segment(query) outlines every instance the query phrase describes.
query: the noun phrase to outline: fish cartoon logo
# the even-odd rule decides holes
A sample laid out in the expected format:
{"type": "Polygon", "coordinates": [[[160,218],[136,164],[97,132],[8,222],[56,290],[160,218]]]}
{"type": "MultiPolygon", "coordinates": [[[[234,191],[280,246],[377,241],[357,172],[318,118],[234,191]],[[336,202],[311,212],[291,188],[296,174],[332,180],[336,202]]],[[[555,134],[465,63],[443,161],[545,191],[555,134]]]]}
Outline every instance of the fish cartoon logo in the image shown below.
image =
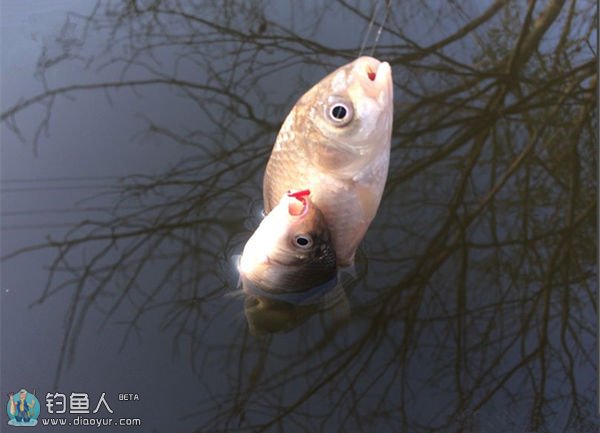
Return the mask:
{"type": "Polygon", "coordinates": [[[26,389],[22,389],[16,393],[8,393],[9,400],[7,404],[7,411],[9,418],[8,424],[12,426],[33,426],[37,425],[37,419],[40,413],[40,404],[34,393],[29,393],[26,389]]]}

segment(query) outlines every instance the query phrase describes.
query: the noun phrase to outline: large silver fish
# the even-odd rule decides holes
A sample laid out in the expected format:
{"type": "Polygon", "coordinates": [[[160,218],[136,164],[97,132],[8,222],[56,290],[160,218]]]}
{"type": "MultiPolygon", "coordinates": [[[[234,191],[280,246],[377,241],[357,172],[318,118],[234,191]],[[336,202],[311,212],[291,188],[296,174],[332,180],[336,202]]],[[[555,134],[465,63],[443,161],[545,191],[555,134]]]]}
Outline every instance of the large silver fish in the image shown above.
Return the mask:
{"type": "Polygon", "coordinates": [[[393,111],[393,85],[390,65],[370,57],[361,57],[351,63],[341,67],[323,79],[300,98],[285,120],[279,132],[266,168],[263,184],[265,212],[270,213],[286,190],[308,187],[311,191],[311,200],[322,212],[330,230],[339,266],[351,266],[356,251],[379,207],[388,172],[393,111]]]}
{"type": "Polygon", "coordinates": [[[321,288],[326,291],[328,284],[335,285],[337,275],[336,256],[331,241],[330,234],[322,214],[309,198],[310,191],[305,190],[284,194],[279,202],[263,220],[244,247],[239,265],[240,276],[244,290],[255,295],[264,292],[268,294],[300,294],[307,291],[318,292],[321,288]]]}

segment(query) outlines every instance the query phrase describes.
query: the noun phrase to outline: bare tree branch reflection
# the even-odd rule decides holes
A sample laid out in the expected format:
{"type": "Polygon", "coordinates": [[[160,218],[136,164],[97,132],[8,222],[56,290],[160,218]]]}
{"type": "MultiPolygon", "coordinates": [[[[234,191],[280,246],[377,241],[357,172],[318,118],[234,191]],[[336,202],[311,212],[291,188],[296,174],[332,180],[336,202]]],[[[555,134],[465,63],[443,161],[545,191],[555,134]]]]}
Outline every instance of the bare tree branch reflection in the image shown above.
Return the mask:
{"type": "Polygon", "coordinates": [[[285,336],[250,337],[231,279],[230,256],[239,252],[252,227],[247,210],[258,198],[262,171],[282,116],[313,79],[357,54],[362,40],[351,34],[343,44],[326,42],[333,11],[363,29],[371,22],[373,7],[360,1],[340,0],[335,4],[294,2],[277,11],[269,1],[157,1],[99,2],[90,15],[69,17],[82,25],[81,35],[63,31],[57,53],[44,51],[37,70],[44,91],[3,111],[1,121],[22,139],[39,146],[41,134],[49,129],[55,100],[88,92],[104,92],[109,96],[124,88],[141,93],[163,85],[195,105],[199,122],[185,131],[148,116],[146,134],[195,150],[198,154],[158,176],[131,176],[121,180],[110,218],[82,221],[63,237],[7,254],[5,260],[45,247],[56,251],[40,303],[60,290],[72,293],[58,373],[74,360],[78,338],[91,308],[105,312],[104,326],[126,311],[131,312],[124,324],[124,341],[137,333],[146,318],[160,313],[165,328],[194,349],[191,364],[205,396],[196,413],[178,415],[197,419],[199,431],[399,431],[422,432],[497,431],[596,431],[594,389],[597,358],[597,143],[597,3],[583,0],[516,1],[504,0],[460,3],[393,2],[376,56],[393,63],[397,102],[390,176],[382,206],[358,262],[360,277],[347,286],[353,319],[326,324],[327,316],[318,314],[285,336]],[[50,71],[80,63],[113,77],[99,82],[51,84],[50,71]],[[44,111],[36,128],[25,132],[18,123],[20,114],[41,105],[44,111]],[[86,49],[90,33],[106,35],[104,50],[90,54],[86,49]],[[290,81],[283,97],[271,91],[279,76],[290,81]],[[207,376],[208,364],[222,365],[219,382],[207,376]]]}

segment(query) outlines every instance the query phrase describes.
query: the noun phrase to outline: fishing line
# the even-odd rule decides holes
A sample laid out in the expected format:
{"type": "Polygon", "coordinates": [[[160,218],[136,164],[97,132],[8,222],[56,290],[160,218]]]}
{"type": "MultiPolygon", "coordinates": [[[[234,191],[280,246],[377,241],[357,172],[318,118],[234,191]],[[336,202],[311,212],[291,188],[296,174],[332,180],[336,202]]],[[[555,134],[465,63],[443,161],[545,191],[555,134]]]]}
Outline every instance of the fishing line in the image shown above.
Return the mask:
{"type": "Polygon", "coordinates": [[[359,57],[361,56],[363,52],[370,35],[377,13],[381,0],[377,0],[368,28],[362,43],[361,46],[358,56],[359,57]]]}
{"type": "Polygon", "coordinates": [[[374,52],[381,35],[384,26],[387,20],[391,6],[391,0],[377,0],[373,13],[359,52],[358,57],[360,57],[365,49],[375,22],[375,18],[377,17],[381,2],[385,1],[386,5],[384,13],[383,19],[376,34],[375,39],[371,48],[369,55],[372,56],[374,52]]]}
{"type": "Polygon", "coordinates": [[[370,56],[373,56],[374,52],[379,40],[384,26],[387,20],[391,6],[391,0],[385,0],[386,4],[386,6],[384,16],[375,38],[373,45],[371,49],[370,56]]]}

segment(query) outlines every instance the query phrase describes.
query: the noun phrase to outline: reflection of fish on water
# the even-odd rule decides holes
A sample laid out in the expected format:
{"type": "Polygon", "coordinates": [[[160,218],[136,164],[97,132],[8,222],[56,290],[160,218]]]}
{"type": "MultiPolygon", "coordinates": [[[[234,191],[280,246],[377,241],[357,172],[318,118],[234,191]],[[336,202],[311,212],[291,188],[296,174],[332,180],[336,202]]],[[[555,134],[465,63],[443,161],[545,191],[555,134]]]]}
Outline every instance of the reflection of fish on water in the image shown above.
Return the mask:
{"type": "Polygon", "coordinates": [[[286,296],[279,296],[268,293],[259,296],[255,292],[247,291],[244,306],[245,314],[251,333],[256,336],[288,331],[307,321],[312,316],[319,313],[326,313],[330,323],[333,325],[341,323],[350,317],[350,306],[344,288],[337,279],[334,285],[325,289],[321,288],[311,289],[307,295],[291,293],[286,296]]]}

